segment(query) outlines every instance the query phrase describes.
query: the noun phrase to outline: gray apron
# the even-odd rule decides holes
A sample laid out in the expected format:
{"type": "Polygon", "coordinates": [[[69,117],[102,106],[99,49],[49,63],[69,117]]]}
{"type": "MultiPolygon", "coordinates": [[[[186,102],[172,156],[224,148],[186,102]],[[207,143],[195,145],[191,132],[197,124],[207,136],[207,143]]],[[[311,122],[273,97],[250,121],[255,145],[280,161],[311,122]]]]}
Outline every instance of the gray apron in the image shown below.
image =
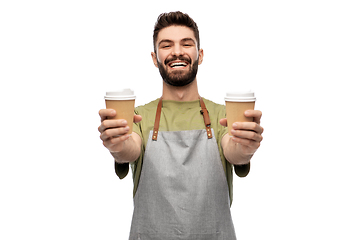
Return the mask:
{"type": "Polygon", "coordinates": [[[176,240],[180,239],[189,240],[236,240],[235,233],[230,212],[230,202],[227,182],[221,161],[216,140],[213,136],[214,133],[210,126],[210,119],[202,99],[200,98],[206,129],[185,131],[158,131],[162,104],[162,100],[159,101],[156,117],[154,130],[150,132],[145,152],[139,185],[134,198],[134,210],[129,240],[176,240]]]}

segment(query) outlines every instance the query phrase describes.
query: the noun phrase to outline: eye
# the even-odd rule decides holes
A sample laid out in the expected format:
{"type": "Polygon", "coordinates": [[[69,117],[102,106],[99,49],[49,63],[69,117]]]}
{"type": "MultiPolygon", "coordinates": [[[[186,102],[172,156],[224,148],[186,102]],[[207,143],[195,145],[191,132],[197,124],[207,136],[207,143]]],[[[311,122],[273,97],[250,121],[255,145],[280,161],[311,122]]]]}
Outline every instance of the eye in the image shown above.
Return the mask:
{"type": "Polygon", "coordinates": [[[185,43],[182,45],[185,47],[191,47],[195,44],[191,43],[187,43],[189,42],[185,43]]]}

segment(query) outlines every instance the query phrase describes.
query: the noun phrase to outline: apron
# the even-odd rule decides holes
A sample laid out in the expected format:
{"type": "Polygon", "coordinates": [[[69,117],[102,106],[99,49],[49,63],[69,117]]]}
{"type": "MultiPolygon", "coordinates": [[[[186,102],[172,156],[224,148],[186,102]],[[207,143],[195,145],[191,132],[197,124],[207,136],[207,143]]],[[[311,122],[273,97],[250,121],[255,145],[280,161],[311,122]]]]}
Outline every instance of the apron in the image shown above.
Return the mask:
{"type": "Polygon", "coordinates": [[[235,233],[230,211],[230,200],[227,182],[220,157],[217,143],[210,125],[210,119],[203,100],[200,98],[201,107],[206,129],[183,131],[158,131],[162,105],[162,99],[160,98],[156,114],[154,130],[150,132],[145,152],[139,185],[134,198],[134,210],[129,240],[236,240],[235,233]]]}

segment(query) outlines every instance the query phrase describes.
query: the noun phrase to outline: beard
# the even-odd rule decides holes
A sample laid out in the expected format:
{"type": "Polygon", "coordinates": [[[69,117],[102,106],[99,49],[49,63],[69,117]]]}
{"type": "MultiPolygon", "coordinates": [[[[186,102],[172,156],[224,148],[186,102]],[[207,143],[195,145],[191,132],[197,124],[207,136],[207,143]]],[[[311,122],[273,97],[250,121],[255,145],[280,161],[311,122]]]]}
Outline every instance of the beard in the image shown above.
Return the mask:
{"type": "Polygon", "coordinates": [[[162,64],[158,61],[159,70],[164,82],[169,85],[179,87],[185,86],[191,83],[195,80],[197,74],[198,66],[198,59],[193,62],[195,63],[191,64],[191,62],[192,62],[190,58],[180,57],[177,57],[173,58],[164,60],[164,64],[162,64]],[[166,69],[171,68],[166,64],[168,63],[176,60],[184,60],[188,62],[189,69],[188,71],[184,70],[175,70],[169,71],[166,69]]]}

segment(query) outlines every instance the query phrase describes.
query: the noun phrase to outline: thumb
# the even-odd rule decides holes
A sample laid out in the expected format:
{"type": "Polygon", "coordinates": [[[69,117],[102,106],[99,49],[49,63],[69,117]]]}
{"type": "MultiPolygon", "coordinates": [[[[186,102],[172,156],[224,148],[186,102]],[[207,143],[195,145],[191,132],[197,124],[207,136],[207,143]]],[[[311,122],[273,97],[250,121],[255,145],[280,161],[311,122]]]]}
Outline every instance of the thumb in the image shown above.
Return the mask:
{"type": "Polygon", "coordinates": [[[225,118],[221,119],[220,120],[219,122],[222,126],[227,127],[227,119],[225,118]]]}
{"type": "Polygon", "coordinates": [[[140,115],[134,115],[134,122],[137,123],[141,121],[142,120],[142,116],[140,115]]]}

